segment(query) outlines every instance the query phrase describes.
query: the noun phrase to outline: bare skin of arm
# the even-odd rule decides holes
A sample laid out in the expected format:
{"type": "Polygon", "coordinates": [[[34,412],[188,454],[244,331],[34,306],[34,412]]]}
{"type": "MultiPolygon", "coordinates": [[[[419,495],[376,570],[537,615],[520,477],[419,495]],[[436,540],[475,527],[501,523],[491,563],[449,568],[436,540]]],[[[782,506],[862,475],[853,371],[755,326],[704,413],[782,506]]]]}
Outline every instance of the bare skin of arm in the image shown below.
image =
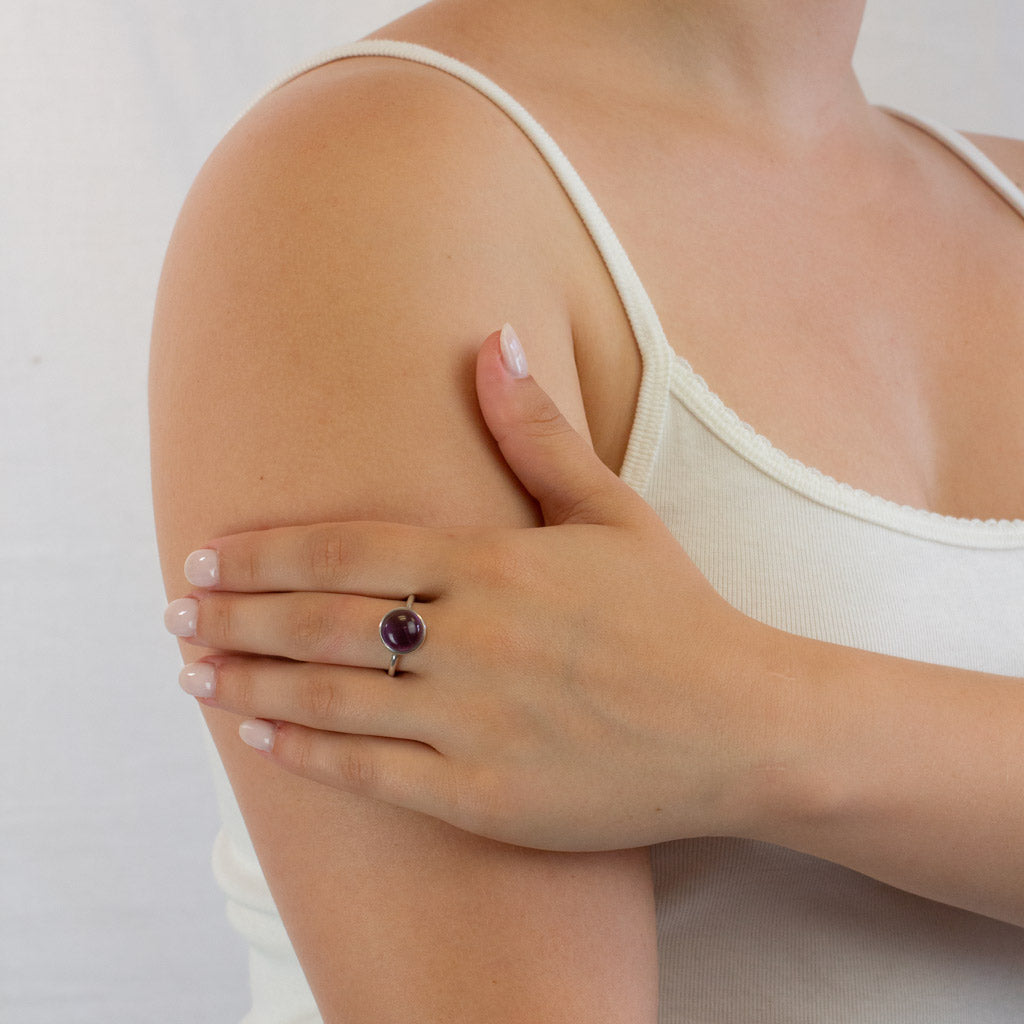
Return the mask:
{"type": "Polygon", "coordinates": [[[295,657],[286,682],[266,658],[216,657],[216,693],[203,701],[277,726],[262,756],[305,777],[421,810],[485,836],[547,849],[594,850],[706,835],[733,835],[775,843],[831,860],[920,895],[1017,924],[1024,923],[1021,866],[1021,679],[902,659],[796,636],[747,618],[716,595],[649,507],[601,463],[532,379],[512,380],[498,369],[496,335],[481,352],[481,406],[510,465],[542,505],[546,529],[435,531],[383,523],[336,523],[247,533],[212,541],[219,581],[198,600],[206,641],[219,648],[295,657]],[[277,600],[302,596],[336,637],[345,637],[372,602],[395,554],[420,591],[438,595],[425,614],[444,636],[443,648],[418,651],[401,701],[367,664],[365,649],[338,650],[345,667],[314,666],[277,600]],[[505,633],[521,639],[507,650],[468,641],[508,608],[505,633]],[[676,609],[673,643],[651,644],[648,625],[666,608],[676,609]],[[477,570],[498,550],[505,565],[500,584],[477,570]],[[593,632],[583,650],[577,642],[581,609],[593,632]],[[614,604],[586,597],[601,591],[617,595],[614,604]]]}
{"type": "MultiPolygon", "coordinates": [[[[367,60],[322,68],[271,96],[232,131],[201,173],[177,225],[162,279],[154,329],[152,400],[154,485],[162,563],[169,597],[187,592],[180,570],[185,555],[211,536],[284,524],[381,518],[428,525],[535,525],[538,511],[505,466],[480,418],[473,391],[473,363],[480,336],[509,319],[531,332],[533,369],[579,430],[586,428],[573,356],[573,294],[561,256],[562,236],[578,249],[581,227],[532,150],[487,102],[422,69],[388,67],[386,78],[367,60]],[[479,144],[481,123],[488,127],[486,148],[479,144]]],[[[658,1010],[653,904],[647,850],[593,854],[546,853],[511,847],[459,831],[443,822],[290,775],[240,743],[235,715],[209,708],[205,712],[281,915],[326,1022],[653,1022],[658,1010]]],[[[188,662],[207,652],[183,643],[188,662]]]]}
{"type": "MultiPolygon", "coordinates": [[[[601,844],[585,828],[603,828],[619,842],[654,842],[696,834],[736,834],[771,841],[841,863],[911,892],[1018,924],[1024,923],[1021,898],[1019,745],[1021,734],[1020,680],[894,658],[810,640],[757,625],[748,649],[764,655],[750,664],[752,692],[771,691],[763,714],[754,703],[698,733],[722,737],[717,753],[739,750],[756,752],[765,739],[760,724],[774,717],[781,725],[751,772],[726,816],[695,818],[694,803],[677,800],[677,817],[665,809],[714,763],[716,752],[700,745],[694,763],[681,761],[678,750],[692,746],[693,722],[684,718],[659,756],[653,723],[664,727],[675,696],[693,681],[669,675],[664,692],[646,691],[650,706],[644,751],[612,773],[603,755],[596,763],[605,776],[594,778],[584,792],[595,803],[604,784],[608,801],[574,831],[566,826],[573,807],[561,807],[546,820],[543,815],[562,792],[547,780],[537,787],[529,815],[509,812],[498,835],[525,844],[551,842],[536,821],[547,820],[566,830],[562,842],[601,844]],[[635,793],[643,791],[658,810],[638,825],[635,793]],[[650,790],[649,781],[663,774],[674,781],[660,795],[650,790]],[[622,790],[631,794],[630,803],[615,802],[622,790]],[[628,770],[634,773],[632,784],[622,784],[628,770]]],[[[644,582],[642,590],[628,597],[629,578],[613,588],[626,608],[674,604],[672,596],[652,597],[651,579],[672,559],[656,552],[650,570],[632,574],[644,582]]],[[[1024,144],[1011,138],[972,137],[1015,180],[1024,173],[1024,144]]],[[[408,801],[447,814],[444,791],[408,801]]],[[[563,761],[579,768],[590,752],[563,745],[563,761]]],[[[268,714],[265,706],[243,699],[232,708],[239,714],[268,714]]],[[[564,593],[538,619],[549,626],[564,601],[564,593]]],[[[478,594],[464,602],[467,618],[485,603],[478,594]]],[[[455,731],[467,735],[474,725],[452,713],[455,731]]],[[[616,566],[589,569],[607,583],[616,566]]],[[[598,671],[587,674],[588,689],[599,695],[598,671]]],[[[350,723],[343,719],[320,726],[347,732],[350,723]]],[[[335,784],[340,773],[324,769],[323,781],[335,784]]],[[[594,650],[594,661],[609,666],[614,660],[594,650]]],[[[533,469],[543,461],[538,453],[522,462],[533,469]]],[[[543,706],[544,694],[535,694],[528,705],[543,706]]],[[[393,791],[383,796],[400,802],[407,797],[393,791]]],[[[529,603],[525,597],[511,601],[520,610],[529,603]]],[[[280,763],[288,763],[284,749],[274,751],[280,763]]],[[[380,722],[377,735],[388,735],[388,723],[380,722]]],[[[480,822],[462,820],[466,828],[481,828],[480,822]]],[[[559,580],[573,569],[551,572],[559,580]]],[[[641,659],[625,659],[636,670],[641,659]]],[[[270,717],[291,718],[278,709],[270,717]]],[[[497,744],[488,756],[498,762],[497,744]]],[[[472,552],[457,555],[472,563],[472,552]]],[[[507,583],[501,600],[511,598],[507,583]]]]}

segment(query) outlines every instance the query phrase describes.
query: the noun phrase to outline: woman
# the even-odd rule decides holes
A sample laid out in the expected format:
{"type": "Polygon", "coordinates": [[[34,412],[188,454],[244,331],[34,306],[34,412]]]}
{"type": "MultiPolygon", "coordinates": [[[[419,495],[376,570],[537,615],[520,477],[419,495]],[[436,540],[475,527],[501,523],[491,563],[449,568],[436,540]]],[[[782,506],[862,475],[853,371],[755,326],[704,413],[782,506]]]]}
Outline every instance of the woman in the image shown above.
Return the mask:
{"type": "MultiPolygon", "coordinates": [[[[155,322],[153,408],[156,503],[173,632],[186,639],[184,685],[200,699],[279,911],[324,1021],[1012,1021],[1024,1007],[1020,613],[1024,605],[1024,411],[1020,406],[1024,196],[971,146],[867,105],[850,68],[863,3],[544,0],[437,0],[377,34],[430,50],[382,44],[348,52],[273,91],[226,137],[190,193],[168,255],[155,322]],[[545,127],[597,199],[598,211],[559,153],[506,96],[511,93],[545,127]],[[407,604],[405,637],[376,633],[382,617],[407,604]]],[[[256,1020],[316,1019],[294,969],[256,951],[256,1020]]],[[[1024,172],[1022,144],[983,137],[975,142],[1011,176],[1024,172]]]]}

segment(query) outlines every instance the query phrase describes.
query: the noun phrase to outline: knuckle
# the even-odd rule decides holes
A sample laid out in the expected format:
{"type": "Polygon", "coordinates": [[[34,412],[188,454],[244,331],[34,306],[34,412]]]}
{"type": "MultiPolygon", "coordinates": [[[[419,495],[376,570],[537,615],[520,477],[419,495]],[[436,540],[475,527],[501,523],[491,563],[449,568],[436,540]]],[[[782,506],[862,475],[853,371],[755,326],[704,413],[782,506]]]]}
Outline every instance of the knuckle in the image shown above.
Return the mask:
{"type": "Polygon", "coordinates": [[[261,589],[265,569],[263,556],[260,547],[260,538],[258,534],[248,534],[237,537],[231,537],[219,543],[218,554],[220,586],[227,590],[254,591],[261,589]]]}
{"type": "Polygon", "coordinates": [[[514,433],[532,440],[545,440],[573,430],[550,397],[542,393],[535,393],[525,399],[516,417],[495,426],[495,437],[501,443],[514,433]]]}
{"type": "Polygon", "coordinates": [[[562,522],[589,522],[598,521],[609,512],[609,490],[601,484],[589,484],[580,488],[569,498],[565,498],[558,504],[557,515],[562,522]]]}
{"type": "Polygon", "coordinates": [[[252,543],[246,546],[242,558],[238,559],[236,571],[241,577],[241,583],[245,588],[255,589],[259,587],[263,574],[263,562],[258,544],[252,543]]]}
{"type": "Polygon", "coordinates": [[[235,604],[233,598],[217,595],[204,597],[200,605],[198,637],[215,648],[231,649],[235,634],[235,604]]]}
{"type": "Polygon", "coordinates": [[[475,583],[485,589],[506,591],[520,586],[524,575],[523,559],[517,547],[507,540],[499,540],[485,546],[472,563],[472,571],[475,583]]]}
{"type": "Polygon", "coordinates": [[[290,635],[297,652],[301,655],[320,655],[328,653],[331,647],[334,630],[333,620],[318,601],[305,599],[297,601],[296,606],[292,612],[289,628],[290,635]]]}
{"type": "Polygon", "coordinates": [[[330,527],[313,531],[309,539],[308,559],[313,580],[318,587],[325,590],[331,590],[343,586],[346,574],[347,550],[337,529],[330,527]]]}
{"type": "Polygon", "coordinates": [[[239,711],[255,710],[257,702],[257,682],[253,665],[244,660],[230,660],[220,664],[217,670],[217,702],[223,706],[239,711]]]}
{"type": "Polygon", "coordinates": [[[307,776],[315,775],[318,767],[309,730],[292,728],[285,723],[278,726],[278,730],[274,745],[274,756],[296,774],[307,776]]]}
{"type": "Polygon", "coordinates": [[[522,426],[529,437],[545,439],[563,434],[571,429],[558,409],[549,401],[538,398],[535,403],[526,412],[522,426]]]}
{"type": "Polygon", "coordinates": [[[298,696],[299,710],[313,722],[322,723],[335,723],[340,720],[343,704],[340,691],[326,675],[318,672],[313,674],[299,690],[298,696]]]}
{"type": "Polygon", "coordinates": [[[515,419],[517,432],[524,432],[533,437],[540,438],[548,437],[572,431],[571,427],[550,396],[540,389],[532,389],[526,394],[519,397],[520,404],[515,419]]]}
{"type": "Polygon", "coordinates": [[[378,774],[375,763],[365,743],[354,737],[346,746],[340,767],[343,776],[351,788],[363,793],[372,792],[375,788],[378,774]]]}

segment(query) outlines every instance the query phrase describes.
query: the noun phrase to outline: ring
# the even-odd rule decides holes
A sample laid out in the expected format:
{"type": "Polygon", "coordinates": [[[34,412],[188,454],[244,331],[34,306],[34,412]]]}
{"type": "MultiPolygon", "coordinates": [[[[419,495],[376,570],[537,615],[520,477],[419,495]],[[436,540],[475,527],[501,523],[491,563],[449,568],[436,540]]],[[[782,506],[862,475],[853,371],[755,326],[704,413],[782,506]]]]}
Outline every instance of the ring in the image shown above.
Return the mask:
{"type": "Polygon", "coordinates": [[[398,607],[385,614],[379,623],[379,634],[384,647],[391,652],[391,661],[386,673],[390,676],[395,676],[399,658],[416,650],[423,644],[426,634],[426,625],[423,619],[412,607],[415,599],[415,595],[410,595],[403,606],[398,607]]]}

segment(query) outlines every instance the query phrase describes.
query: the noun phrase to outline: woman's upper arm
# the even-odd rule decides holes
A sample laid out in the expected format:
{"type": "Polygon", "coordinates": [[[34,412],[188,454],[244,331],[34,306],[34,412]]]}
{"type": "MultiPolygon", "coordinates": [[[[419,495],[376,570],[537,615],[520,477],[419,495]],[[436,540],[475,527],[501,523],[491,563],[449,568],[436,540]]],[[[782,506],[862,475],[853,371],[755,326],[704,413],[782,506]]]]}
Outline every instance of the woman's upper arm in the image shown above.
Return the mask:
{"type": "MultiPolygon", "coordinates": [[[[315,72],[272,96],[231,132],[202,173],[186,203],[169,250],[156,312],[152,361],[153,471],[158,530],[167,589],[172,598],[188,592],[181,570],[185,554],[216,535],[279,524],[365,518],[444,524],[537,522],[535,510],[502,462],[477,413],[472,362],[484,335],[509,319],[523,336],[534,372],[574,422],[585,430],[553,218],[575,223],[553,181],[546,189],[537,156],[492,107],[423,69],[391,70],[385,83],[372,60],[315,72]]],[[[281,772],[240,743],[232,715],[206,712],[273,894],[326,1021],[626,1022],[655,1020],[656,968],[651,890],[646,852],[575,855],[526,851],[470,836],[434,820],[348,795],[281,772]]]]}

